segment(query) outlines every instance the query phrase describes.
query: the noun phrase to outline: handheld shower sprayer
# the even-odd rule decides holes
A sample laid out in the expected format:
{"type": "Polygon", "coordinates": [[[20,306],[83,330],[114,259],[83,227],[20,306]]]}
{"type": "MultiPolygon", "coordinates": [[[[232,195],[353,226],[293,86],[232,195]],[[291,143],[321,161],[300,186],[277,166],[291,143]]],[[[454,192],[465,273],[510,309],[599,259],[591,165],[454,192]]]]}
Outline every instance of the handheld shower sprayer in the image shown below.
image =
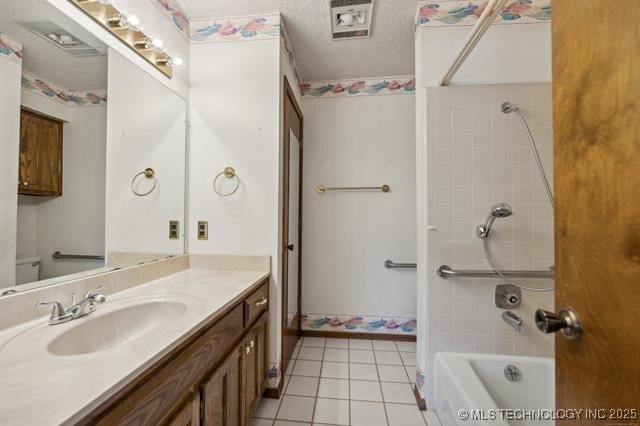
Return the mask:
{"type": "Polygon", "coordinates": [[[476,233],[479,238],[485,240],[489,235],[493,224],[496,218],[505,218],[511,216],[513,213],[511,206],[505,203],[498,203],[491,207],[491,211],[487,219],[485,224],[478,225],[476,228],[476,233]]]}

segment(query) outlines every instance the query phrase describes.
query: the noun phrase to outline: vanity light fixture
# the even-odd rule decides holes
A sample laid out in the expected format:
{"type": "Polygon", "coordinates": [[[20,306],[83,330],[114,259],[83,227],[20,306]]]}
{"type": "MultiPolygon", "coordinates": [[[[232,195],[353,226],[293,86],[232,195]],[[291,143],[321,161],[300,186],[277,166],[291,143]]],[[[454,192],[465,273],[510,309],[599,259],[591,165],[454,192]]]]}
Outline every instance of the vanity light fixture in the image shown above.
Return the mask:
{"type": "Polygon", "coordinates": [[[150,49],[154,50],[158,52],[164,52],[164,42],[161,38],[150,36],[151,37],[146,37],[142,39],[137,40],[134,42],[134,46],[139,49],[150,49]]]}
{"type": "Polygon", "coordinates": [[[171,55],[167,53],[163,39],[155,35],[144,34],[142,17],[130,10],[126,11],[117,9],[118,0],[67,0],[108,31],[170,79],[173,74],[173,67],[178,67],[184,64],[184,59],[176,55],[171,55]]]}
{"type": "Polygon", "coordinates": [[[171,67],[171,68],[180,67],[184,65],[184,61],[183,58],[177,55],[172,55],[174,56],[167,56],[167,58],[156,61],[156,64],[171,67]]]}
{"type": "Polygon", "coordinates": [[[114,29],[129,29],[135,32],[140,32],[143,28],[142,19],[135,14],[131,14],[121,13],[107,19],[108,24],[114,29]]]}

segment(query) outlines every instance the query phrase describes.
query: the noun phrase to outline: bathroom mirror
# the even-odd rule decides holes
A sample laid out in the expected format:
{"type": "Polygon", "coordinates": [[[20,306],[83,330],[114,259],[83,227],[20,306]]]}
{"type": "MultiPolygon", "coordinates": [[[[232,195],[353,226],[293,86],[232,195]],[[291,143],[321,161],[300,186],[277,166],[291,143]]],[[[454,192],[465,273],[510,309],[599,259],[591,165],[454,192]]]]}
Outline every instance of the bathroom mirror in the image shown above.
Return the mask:
{"type": "Polygon", "coordinates": [[[186,101],[45,0],[0,1],[0,185],[0,294],[8,294],[184,253],[183,225],[184,221],[185,135],[186,101]]]}

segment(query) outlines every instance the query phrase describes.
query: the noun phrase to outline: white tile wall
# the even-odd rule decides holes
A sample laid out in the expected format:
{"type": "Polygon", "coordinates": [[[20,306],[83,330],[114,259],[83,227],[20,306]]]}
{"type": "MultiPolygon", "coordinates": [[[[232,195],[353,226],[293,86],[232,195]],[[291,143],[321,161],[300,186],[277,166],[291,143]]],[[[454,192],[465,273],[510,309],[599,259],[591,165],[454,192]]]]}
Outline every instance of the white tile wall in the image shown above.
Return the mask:
{"type": "MultiPolygon", "coordinates": [[[[514,311],[525,320],[525,331],[521,335],[501,319],[502,310],[495,307],[493,298],[495,287],[501,280],[483,279],[439,279],[434,271],[441,263],[456,268],[489,269],[480,240],[475,235],[475,225],[485,222],[491,206],[497,202],[508,202],[513,208],[514,216],[496,221],[490,244],[499,265],[506,269],[544,269],[553,264],[553,215],[525,133],[516,115],[500,113],[499,105],[507,99],[519,106],[533,132],[549,179],[553,179],[551,112],[551,86],[546,83],[529,84],[466,86],[433,88],[428,90],[428,162],[429,224],[436,228],[429,236],[428,280],[429,352],[452,351],[553,356],[553,337],[543,335],[534,328],[533,313],[538,308],[553,309],[553,292],[523,292],[522,305],[514,311]]],[[[548,280],[526,281],[527,285],[547,287],[553,283],[548,280]]]]}

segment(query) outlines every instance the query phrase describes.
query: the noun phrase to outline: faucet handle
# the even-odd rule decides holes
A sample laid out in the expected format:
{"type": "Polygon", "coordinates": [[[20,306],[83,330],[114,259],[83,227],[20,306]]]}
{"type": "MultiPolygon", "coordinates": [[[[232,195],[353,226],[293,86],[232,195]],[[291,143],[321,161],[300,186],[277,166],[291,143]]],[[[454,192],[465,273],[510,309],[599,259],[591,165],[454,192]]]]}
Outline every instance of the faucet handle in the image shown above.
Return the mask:
{"type": "Polygon", "coordinates": [[[98,295],[96,292],[104,287],[105,286],[101,285],[97,287],[88,291],[85,296],[85,299],[93,298],[98,295]]]}
{"type": "Polygon", "coordinates": [[[46,305],[54,305],[52,309],[51,315],[51,319],[61,317],[66,315],[67,313],[66,311],[60,302],[56,301],[41,301],[36,304],[36,307],[46,305]]]}

